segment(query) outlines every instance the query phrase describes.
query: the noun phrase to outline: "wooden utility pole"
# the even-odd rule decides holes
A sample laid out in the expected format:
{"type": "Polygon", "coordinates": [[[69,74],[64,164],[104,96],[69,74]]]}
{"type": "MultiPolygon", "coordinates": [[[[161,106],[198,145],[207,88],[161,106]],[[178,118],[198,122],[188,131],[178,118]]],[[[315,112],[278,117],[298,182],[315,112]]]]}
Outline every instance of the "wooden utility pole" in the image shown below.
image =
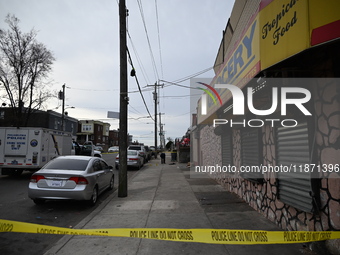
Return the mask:
{"type": "Polygon", "coordinates": [[[157,153],[158,147],[157,143],[158,139],[157,138],[158,134],[157,133],[157,106],[158,102],[157,91],[157,83],[155,83],[155,91],[153,92],[154,96],[154,107],[155,115],[154,119],[155,117],[154,130],[154,144],[156,152],[155,154],[155,158],[157,157],[157,153]]]}
{"type": "Polygon", "coordinates": [[[118,197],[127,197],[127,146],[128,148],[127,139],[127,131],[128,101],[128,92],[127,69],[127,49],[126,26],[126,17],[127,12],[125,2],[125,0],[120,0],[119,3],[120,30],[120,106],[119,139],[119,176],[118,193],[118,197]]]}
{"type": "Polygon", "coordinates": [[[160,131],[159,129],[160,144],[160,148],[163,150],[165,146],[164,142],[163,141],[163,125],[165,124],[162,124],[161,119],[161,115],[163,115],[166,113],[159,113],[159,125],[160,131]]]}
{"type": "Polygon", "coordinates": [[[62,85],[62,88],[63,90],[59,92],[59,99],[62,100],[62,114],[61,127],[61,131],[64,131],[65,114],[65,85],[66,84],[62,85]]]}
{"type": "MultiPolygon", "coordinates": [[[[155,114],[154,119],[155,119],[154,128],[154,143],[155,149],[157,153],[158,148],[157,149],[158,145],[157,143],[158,139],[157,124],[158,126],[157,119],[157,108],[158,102],[157,87],[162,86],[164,85],[158,84],[157,85],[157,81],[154,85],[146,85],[149,86],[154,86],[153,98],[154,100],[154,110],[155,114]]],[[[157,159],[157,154],[156,152],[155,159],[156,157],[157,159]]]]}

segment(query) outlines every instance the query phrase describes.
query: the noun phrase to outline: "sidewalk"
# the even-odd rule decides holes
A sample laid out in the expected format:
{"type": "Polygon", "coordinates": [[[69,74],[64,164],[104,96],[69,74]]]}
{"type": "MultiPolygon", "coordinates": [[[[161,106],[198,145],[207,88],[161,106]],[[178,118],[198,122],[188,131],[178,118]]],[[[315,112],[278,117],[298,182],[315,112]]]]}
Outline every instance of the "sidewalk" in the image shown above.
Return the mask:
{"type": "MultiPolygon", "coordinates": [[[[129,180],[128,187],[128,196],[124,198],[119,198],[116,191],[92,213],[76,226],[77,229],[118,228],[211,228],[267,230],[281,230],[273,223],[262,216],[234,194],[226,191],[207,175],[203,178],[190,178],[189,170],[185,164],[178,163],[170,165],[170,153],[166,160],[167,164],[160,164],[160,158],[151,161],[129,180]]],[[[285,255],[308,254],[303,248],[302,244],[249,245],[228,245],[193,243],[130,238],[81,236],[63,236],[45,255],[56,254],[60,255],[109,254],[195,254],[228,254],[233,255],[238,254],[242,255],[249,254],[255,255],[259,254],[264,255],[268,254],[285,255]]]]}

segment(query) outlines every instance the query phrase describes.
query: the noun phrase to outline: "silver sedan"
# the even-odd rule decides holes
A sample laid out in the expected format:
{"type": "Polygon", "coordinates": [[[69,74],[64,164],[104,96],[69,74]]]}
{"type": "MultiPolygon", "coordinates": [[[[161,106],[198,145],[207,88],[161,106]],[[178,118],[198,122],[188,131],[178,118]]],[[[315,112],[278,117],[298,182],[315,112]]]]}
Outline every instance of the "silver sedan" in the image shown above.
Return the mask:
{"type": "MultiPolygon", "coordinates": [[[[144,160],[142,156],[140,155],[139,151],[135,150],[127,150],[127,166],[134,167],[138,169],[139,170],[143,165],[144,160]]],[[[119,154],[117,154],[115,164],[116,169],[119,169],[119,154]]]]}
{"type": "Polygon", "coordinates": [[[108,165],[103,159],[97,157],[83,156],[60,156],[50,161],[41,169],[33,174],[30,181],[28,191],[28,195],[36,204],[40,204],[48,200],[61,200],[65,199],[78,200],[86,200],[89,204],[94,205],[97,201],[98,196],[107,189],[112,190],[114,187],[114,180],[113,167],[108,165]]]}

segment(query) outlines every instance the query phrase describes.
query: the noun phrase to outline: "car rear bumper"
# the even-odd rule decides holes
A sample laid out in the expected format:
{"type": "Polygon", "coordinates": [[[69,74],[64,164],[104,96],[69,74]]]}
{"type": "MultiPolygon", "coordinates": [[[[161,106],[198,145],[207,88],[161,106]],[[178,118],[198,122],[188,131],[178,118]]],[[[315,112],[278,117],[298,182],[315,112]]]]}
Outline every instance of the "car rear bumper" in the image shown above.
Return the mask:
{"type": "Polygon", "coordinates": [[[73,189],[62,189],[42,188],[38,188],[36,184],[34,183],[30,183],[29,186],[28,192],[28,196],[32,199],[44,199],[49,200],[47,199],[56,200],[90,200],[92,196],[92,189],[89,188],[88,185],[78,185],[73,189]]]}
{"type": "MultiPolygon", "coordinates": [[[[141,163],[140,163],[136,161],[127,161],[127,166],[130,167],[141,167],[141,163]]],[[[119,165],[120,164],[116,162],[115,165],[116,163],[116,169],[119,165]]]]}

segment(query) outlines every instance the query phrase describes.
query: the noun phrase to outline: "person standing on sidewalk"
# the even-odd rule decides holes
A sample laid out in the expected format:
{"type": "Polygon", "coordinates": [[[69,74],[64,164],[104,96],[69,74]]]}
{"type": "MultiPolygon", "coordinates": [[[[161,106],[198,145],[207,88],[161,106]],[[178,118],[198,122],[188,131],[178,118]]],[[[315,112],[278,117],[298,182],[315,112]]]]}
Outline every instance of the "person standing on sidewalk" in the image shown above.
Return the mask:
{"type": "Polygon", "coordinates": [[[160,155],[161,159],[161,164],[165,164],[165,158],[166,156],[164,152],[163,151],[160,155]]]}

